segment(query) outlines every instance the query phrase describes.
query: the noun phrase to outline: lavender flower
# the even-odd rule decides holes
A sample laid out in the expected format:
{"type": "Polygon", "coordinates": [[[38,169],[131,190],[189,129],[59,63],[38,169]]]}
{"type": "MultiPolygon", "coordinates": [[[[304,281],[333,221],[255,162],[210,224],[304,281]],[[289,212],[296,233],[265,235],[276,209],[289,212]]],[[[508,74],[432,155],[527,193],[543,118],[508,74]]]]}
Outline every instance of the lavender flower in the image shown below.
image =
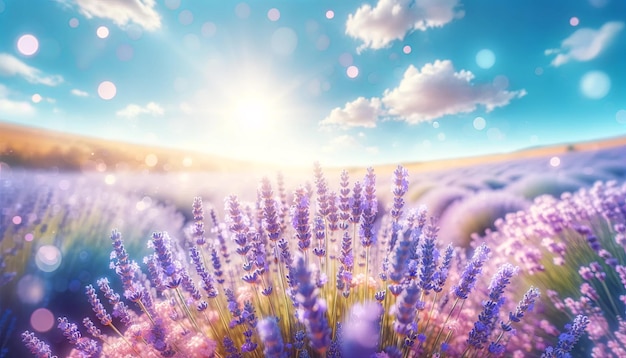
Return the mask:
{"type": "Polygon", "coordinates": [[[398,297],[396,303],[393,307],[391,313],[395,315],[395,319],[393,323],[394,331],[401,335],[407,335],[411,329],[412,324],[416,317],[420,291],[418,285],[413,281],[398,297]]]}
{"type": "Polygon", "coordinates": [[[311,347],[321,354],[327,350],[330,344],[330,330],[326,316],[326,304],[324,300],[318,298],[318,290],[312,282],[311,271],[307,268],[303,257],[299,257],[296,263],[294,275],[298,285],[297,300],[300,306],[299,317],[305,324],[310,341],[311,347]]]}
{"type": "Polygon", "coordinates": [[[287,353],[285,350],[279,326],[278,327],[277,319],[273,317],[268,317],[258,322],[257,329],[260,338],[264,346],[263,352],[266,357],[275,358],[287,357],[287,353]]]}
{"type": "Polygon", "coordinates": [[[295,236],[298,241],[298,246],[301,251],[306,252],[310,245],[311,241],[310,242],[311,237],[309,221],[309,200],[306,189],[301,186],[294,194],[294,200],[292,208],[292,224],[296,232],[295,236]]]}
{"type": "Polygon", "coordinates": [[[35,357],[40,358],[55,358],[58,356],[52,355],[49,345],[37,338],[33,333],[29,331],[22,332],[22,340],[26,346],[26,347],[35,357]]]}
{"type": "Polygon", "coordinates": [[[565,326],[566,331],[559,336],[559,340],[555,349],[550,345],[542,355],[541,358],[562,357],[571,357],[570,352],[575,344],[576,344],[584,332],[589,323],[589,320],[587,316],[579,315],[574,318],[572,323],[565,326]]]}
{"type": "Polygon", "coordinates": [[[192,211],[194,223],[194,228],[193,235],[195,239],[195,243],[199,246],[203,246],[206,242],[206,238],[204,236],[205,232],[204,227],[204,213],[202,205],[202,199],[199,197],[195,197],[192,205],[193,211],[192,211]]]}
{"type": "Polygon", "coordinates": [[[392,188],[393,198],[393,204],[391,209],[390,214],[394,223],[394,231],[397,230],[397,226],[400,218],[402,215],[405,202],[403,197],[408,190],[408,171],[400,165],[394,171],[392,179],[394,184],[392,188]]]}
{"type": "Polygon", "coordinates": [[[477,278],[481,273],[483,265],[489,256],[490,250],[485,244],[481,244],[475,251],[471,261],[467,265],[461,277],[459,284],[454,287],[454,292],[457,297],[461,299],[467,299],[475,284],[477,278]]]}
{"type": "Polygon", "coordinates": [[[504,302],[503,296],[505,287],[510,283],[510,280],[516,273],[518,269],[509,264],[504,264],[493,277],[489,286],[489,299],[483,303],[483,311],[479,314],[478,319],[474,324],[474,328],[470,331],[467,343],[477,349],[482,349],[489,338],[496,324],[501,306],[504,302]]]}
{"type": "Polygon", "coordinates": [[[373,168],[368,168],[364,183],[365,183],[364,190],[364,199],[361,211],[361,222],[360,233],[362,245],[367,248],[373,244],[376,240],[374,229],[374,224],[377,214],[377,204],[375,182],[376,184],[376,177],[373,168]]]}
{"type": "Polygon", "coordinates": [[[96,292],[92,285],[88,285],[86,288],[86,293],[89,302],[98,319],[99,319],[101,324],[105,326],[111,324],[112,320],[110,315],[107,312],[97,296],[96,292]]]}
{"type": "Polygon", "coordinates": [[[363,304],[357,303],[351,307],[349,315],[343,326],[342,337],[342,354],[347,357],[369,357],[376,353],[377,348],[380,336],[380,321],[382,317],[382,307],[377,302],[367,302],[363,304]]]}

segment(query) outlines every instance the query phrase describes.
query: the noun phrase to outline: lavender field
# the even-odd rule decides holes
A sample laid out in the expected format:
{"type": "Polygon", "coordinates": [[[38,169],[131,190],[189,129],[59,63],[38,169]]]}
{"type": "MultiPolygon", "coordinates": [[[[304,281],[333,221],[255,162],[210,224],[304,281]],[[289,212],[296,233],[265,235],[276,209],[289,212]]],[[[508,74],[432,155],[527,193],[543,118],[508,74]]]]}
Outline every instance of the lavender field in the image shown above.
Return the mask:
{"type": "Polygon", "coordinates": [[[0,335],[1,357],[131,357],[289,357],[389,357],[566,356],[623,357],[626,353],[625,299],[626,295],[626,148],[619,147],[410,174],[406,167],[343,171],[311,163],[311,171],[228,173],[198,173],[68,172],[27,170],[0,165],[1,310],[0,335]]]}

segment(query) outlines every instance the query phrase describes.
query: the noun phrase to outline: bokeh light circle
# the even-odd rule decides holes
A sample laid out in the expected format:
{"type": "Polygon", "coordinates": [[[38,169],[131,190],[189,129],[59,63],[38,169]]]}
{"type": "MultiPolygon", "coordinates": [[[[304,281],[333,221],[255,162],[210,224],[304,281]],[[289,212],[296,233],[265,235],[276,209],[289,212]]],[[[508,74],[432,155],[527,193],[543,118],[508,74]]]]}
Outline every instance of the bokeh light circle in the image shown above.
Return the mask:
{"type": "Polygon", "coordinates": [[[551,158],[549,162],[550,166],[554,167],[558,167],[560,165],[561,161],[559,157],[554,156],[554,157],[551,158]]]}
{"type": "Polygon", "coordinates": [[[30,242],[34,239],[34,235],[31,233],[27,233],[26,235],[25,233],[24,239],[25,241],[30,242]]]}
{"type": "Polygon", "coordinates": [[[358,76],[359,72],[359,70],[357,66],[351,65],[346,69],[346,73],[349,78],[355,78],[358,76]]]}
{"type": "Polygon", "coordinates": [[[17,48],[20,53],[26,56],[30,56],[35,54],[39,48],[39,41],[34,35],[30,34],[25,34],[20,37],[17,42],[17,48]]]}
{"type": "Polygon", "coordinates": [[[579,25],[580,22],[578,18],[576,17],[572,17],[571,19],[570,17],[569,24],[574,27],[579,25]]]}
{"type": "Polygon", "coordinates": [[[280,12],[278,9],[274,8],[273,8],[268,11],[267,16],[269,20],[274,22],[279,20],[280,18],[280,12]]]}
{"type": "Polygon", "coordinates": [[[343,67],[347,67],[353,64],[353,56],[349,53],[342,53],[339,58],[339,62],[343,67]]]}
{"type": "Polygon", "coordinates": [[[290,28],[286,27],[282,27],[275,30],[271,38],[271,46],[274,52],[280,55],[286,56],[292,54],[297,47],[298,39],[296,32],[290,28]]]}
{"type": "Polygon", "coordinates": [[[242,19],[246,19],[250,16],[251,10],[248,4],[246,3],[240,3],[236,5],[235,9],[235,13],[238,18],[242,19]]]}
{"type": "Polygon", "coordinates": [[[59,268],[61,264],[62,260],[62,256],[60,250],[56,246],[52,245],[42,245],[37,251],[35,258],[35,262],[37,266],[41,271],[48,272],[52,272],[59,268]]]}
{"type": "Polygon", "coordinates": [[[434,121],[432,124],[433,128],[437,129],[441,126],[440,125],[438,121],[434,121]]]}
{"type": "Polygon", "coordinates": [[[158,162],[158,157],[154,154],[147,154],[145,158],[145,162],[147,166],[152,167],[156,166],[156,165],[158,162]]]}
{"type": "Polygon", "coordinates": [[[215,23],[211,22],[206,22],[202,25],[201,30],[201,32],[202,36],[206,37],[210,37],[214,36],[217,30],[215,23]]]}
{"type": "Polygon", "coordinates": [[[71,18],[69,21],[69,26],[72,28],[77,28],[79,25],[79,20],[76,18],[71,18]]]}
{"type": "Polygon", "coordinates": [[[36,331],[41,332],[45,332],[49,331],[53,327],[55,323],[55,319],[53,313],[49,310],[45,308],[38,308],[31,314],[30,321],[31,327],[36,331]]]}
{"type": "Polygon", "coordinates": [[[96,34],[99,38],[104,39],[108,37],[109,35],[109,29],[105,26],[101,26],[97,28],[96,33],[96,34]]]}
{"type": "Polygon", "coordinates": [[[617,122],[621,124],[626,124],[626,110],[624,109],[620,109],[622,110],[618,110],[615,117],[617,122]]]}
{"type": "Polygon", "coordinates": [[[35,276],[30,274],[26,274],[20,279],[17,284],[17,295],[19,299],[22,303],[29,304],[37,304],[41,302],[44,298],[45,292],[44,284],[41,278],[35,276]]]}
{"type": "Polygon", "coordinates": [[[476,62],[478,66],[484,69],[488,69],[492,67],[495,63],[496,60],[495,55],[492,50],[486,49],[482,49],[477,53],[476,58],[476,62]]]}
{"type": "Polygon", "coordinates": [[[18,225],[22,223],[22,217],[17,215],[12,218],[12,223],[16,225],[18,225]]]}
{"type": "Polygon", "coordinates": [[[115,184],[116,180],[116,178],[114,174],[107,174],[105,177],[104,182],[105,180],[105,184],[110,185],[111,185],[115,184]]]}
{"type": "Polygon", "coordinates": [[[328,19],[333,19],[335,15],[334,11],[333,10],[330,10],[326,11],[325,17],[328,19]]]}
{"type": "Polygon", "coordinates": [[[178,18],[179,22],[183,25],[190,25],[193,21],[194,17],[192,12],[188,10],[184,10],[179,13],[178,18]]]}
{"type": "Polygon", "coordinates": [[[42,97],[41,95],[36,93],[32,95],[31,99],[33,103],[40,103],[42,101],[42,97]]]}
{"type": "Polygon", "coordinates": [[[411,46],[407,45],[406,44],[403,48],[403,53],[405,54],[409,54],[413,51],[412,50],[411,46]]]}
{"type": "Polygon", "coordinates": [[[102,99],[106,100],[110,100],[114,98],[117,92],[115,84],[109,81],[104,81],[99,84],[99,85],[97,90],[98,94],[102,99]]]}
{"type": "Polygon", "coordinates": [[[611,85],[611,81],[608,75],[601,71],[590,71],[585,74],[581,79],[580,84],[580,88],[583,94],[587,97],[591,99],[600,99],[606,96],[610,90],[611,85]]]}
{"type": "Polygon", "coordinates": [[[476,117],[473,121],[473,127],[477,130],[483,130],[486,126],[486,120],[482,117],[476,117]]]}

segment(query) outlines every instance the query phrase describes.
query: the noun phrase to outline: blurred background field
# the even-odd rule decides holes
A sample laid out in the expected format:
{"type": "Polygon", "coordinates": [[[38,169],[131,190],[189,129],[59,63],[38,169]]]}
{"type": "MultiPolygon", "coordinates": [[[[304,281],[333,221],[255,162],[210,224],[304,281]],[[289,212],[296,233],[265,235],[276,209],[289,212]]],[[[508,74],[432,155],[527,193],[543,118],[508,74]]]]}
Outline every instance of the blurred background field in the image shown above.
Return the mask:
{"type": "MultiPolygon", "coordinates": [[[[276,185],[281,179],[290,204],[292,191],[301,184],[312,186],[312,166],[284,167],[238,162],[170,149],[139,146],[52,133],[4,124],[0,133],[0,236],[2,285],[0,307],[4,313],[0,342],[12,352],[26,352],[15,335],[32,326],[42,307],[54,307],[55,312],[79,321],[90,308],[83,294],[84,286],[103,276],[109,276],[110,231],[117,228],[123,233],[130,257],[143,257],[148,250],[146,245],[152,231],[168,231],[172,237],[184,237],[192,220],[191,205],[194,196],[201,196],[205,204],[221,218],[224,214],[224,197],[236,193],[242,202],[254,205],[258,184],[262,177],[267,177],[276,185]]],[[[407,204],[414,207],[425,205],[438,220],[441,242],[451,242],[469,249],[472,236],[484,236],[496,229],[495,222],[508,214],[528,209],[536,198],[546,194],[558,198],[561,194],[592,186],[597,181],[624,181],[626,174],[626,138],[617,138],[603,141],[569,144],[482,157],[419,163],[401,163],[409,170],[410,184],[406,196],[407,204]]],[[[395,166],[377,166],[377,190],[381,207],[391,203],[391,175],[395,166]]],[[[63,335],[49,327],[38,327],[41,332],[45,332],[55,352],[66,352],[63,335]]],[[[338,183],[341,168],[323,167],[329,182],[338,183]]],[[[346,168],[356,178],[365,174],[365,168],[346,168]]]]}

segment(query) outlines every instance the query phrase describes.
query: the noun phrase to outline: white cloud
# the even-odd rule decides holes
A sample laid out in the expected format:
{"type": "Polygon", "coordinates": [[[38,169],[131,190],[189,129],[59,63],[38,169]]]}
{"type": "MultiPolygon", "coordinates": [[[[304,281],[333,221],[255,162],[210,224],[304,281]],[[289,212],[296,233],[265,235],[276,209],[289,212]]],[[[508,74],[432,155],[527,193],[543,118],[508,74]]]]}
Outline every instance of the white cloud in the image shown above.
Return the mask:
{"type": "Polygon", "coordinates": [[[35,84],[42,84],[50,86],[55,86],[63,82],[63,78],[58,75],[47,76],[42,74],[42,71],[26,64],[17,58],[9,54],[4,53],[0,53],[0,76],[21,76],[29,82],[35,84]]]}
{"type": "Polygon", "coordinates": [[[124,27],[132,22],[142,27],[147,30],[155,30],[161,27],[161,18],[154,8],[156,3],[156,0],[108,0],[104,1],[100,0],[74,0],[75,4],[79,7],[79,11],[88,18],[95,17],[109,19],[119,26],[124,27]]]}
{"type": "Polygon", "coordinates": [[[562,41],[560,49],[549,49],[545,51],[546,56],[556,54],[556,57],[552,60],[551,65],[557,67],[566,63],[572,60],[581,61],[588,61],[597,57],[600,53],[606,49],[611,42],[624,27],[624,22],[607,22],[601,28],[597,30],[589,28],[582,28],[577,30],[571,35],[562,41]]]}
{"type": "Polygon", "coordinates": [[[463,12],[457,9],[460,0],[379,0],[375,7],[365,4],[358,8],[354,14],[350,14],[346,23],[346,34],[352,37],[363,41],[363,45],[359,47],[359,50],[366,48],[379,49],[386,47],[395,40],[402,40],[406,34],[414,30],[424,31],[429,28],[443,26],[456,18],[463,16],[463,12]]]}
{"type": "Polygon", "coordinates": [[[142,106],[134,104],[130,104],[121,110],[115,113],[118,116],[123,117],[131,119],[143,114],[149,114],[154,116],[163,115],[165,110],[158,104],[154,102],[149,102],[146,106],[142,106]]]}
{"type": "Polygon", "coordinates": [[[468,113],[474,111],[480,105],[484,106],[487,112],[506,105],[513,99],[522,97],[527,94],[525,90],[513,91],[508,91],[492,83],[480,84],[471,83],[475,76],[469,71],[463,70],[455,72],[452,62],[448,60],[437,60],[433,63],[424,65],[420,70],[410,64],[397,88],[385,91],[382,101],[387,110],[387,114],[399,120],[404,120],[410,123],[417,123],[459,113],[468,113]]]}
{"type": "Polygon", "coordinates": [[[367,99],[363,97],[360,97],[355,100],[346,104],[344,108],[336,108],[332,110],[328,117],[321,121],[320,125],[324,127],[337,126],[344,128],[353,127],[359,127],[372,128],[376,127],[376,123],[379,116],[382,114],[381,109],[381,101],[377,98],[367,99]]]}
{"type": "Polygon", "coordinates": [[[0,119],[6,119],[7,116],[27,116],[35,114],[35,109],[30,102],[24,101],[15,101],[8,98],[10,92],[8,88],[0,83],[0,119]]]}
{"type": "Polygon", "coordinates": [[[72,94],[79,97],[86,97],[90,95],[85,91],[84,91],[77,89],[73,89],[69,92],[72,94]]]}

